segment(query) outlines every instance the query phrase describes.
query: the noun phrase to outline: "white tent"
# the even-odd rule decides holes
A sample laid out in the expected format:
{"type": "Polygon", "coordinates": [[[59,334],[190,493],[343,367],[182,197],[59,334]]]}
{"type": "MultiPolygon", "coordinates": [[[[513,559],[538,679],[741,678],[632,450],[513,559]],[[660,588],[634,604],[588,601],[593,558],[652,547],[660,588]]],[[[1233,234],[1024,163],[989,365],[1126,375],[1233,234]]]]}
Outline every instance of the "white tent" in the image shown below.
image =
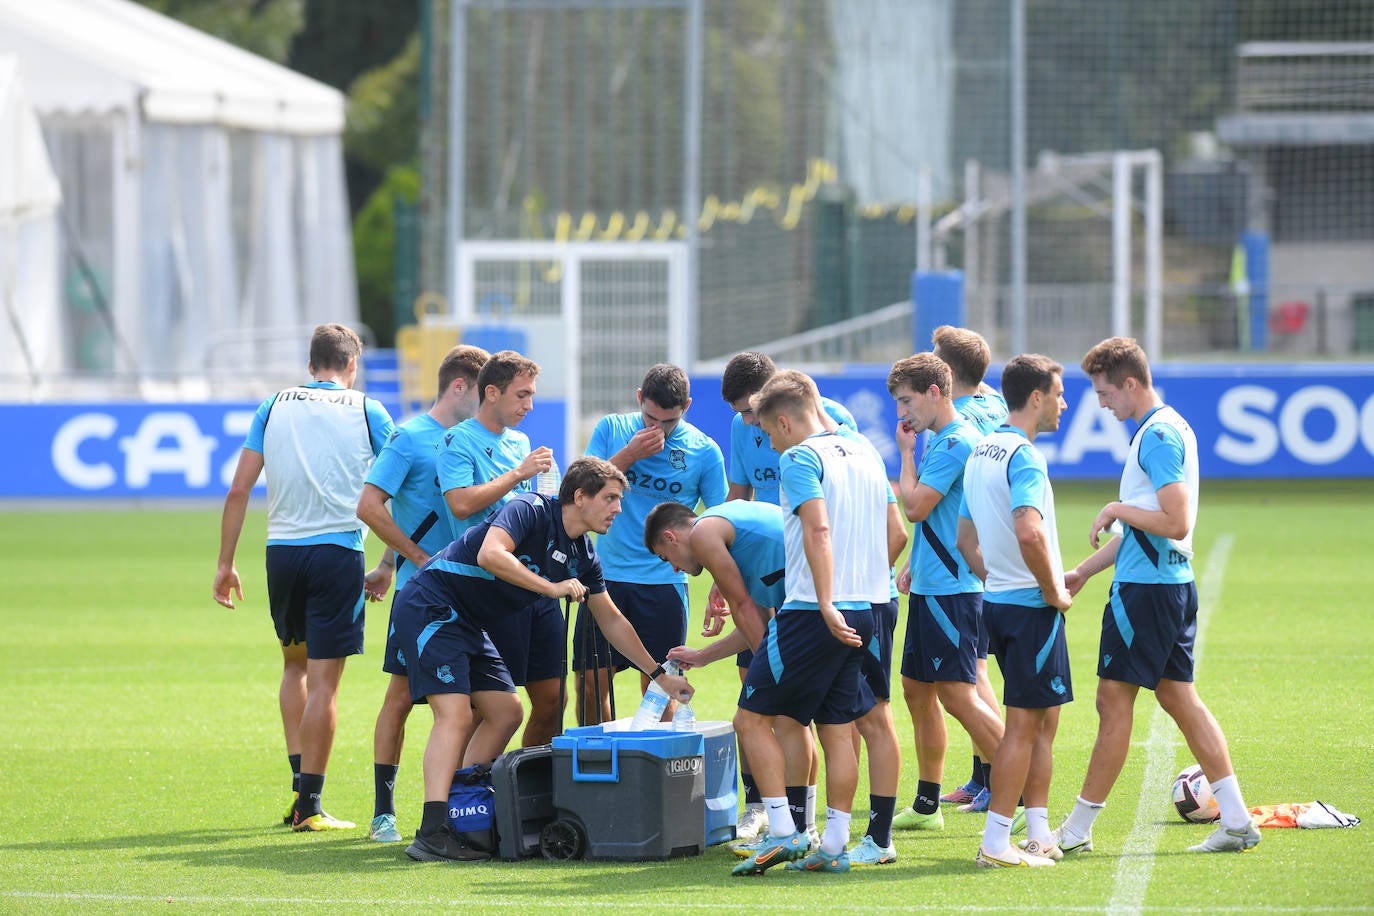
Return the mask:
{"type": "Polygon", "coordinates": [[[65,305],[63,369],[135,373],[143,379],[174,379],[275,368],[272,355],[280,352],[298,374],[301,328],[332,320],[356,326],[358,315],[342,156],[343,94],[126,0],[0,0],[0,52],[20,59],[64,195],[62,293],[65,305]],[[225,365],[218,354],[252,352],[257,365],[225,365]]]}
{"type": "Polygon", "coordinates": [[[57,286],[57,235],[54,211],[61,197],[37,119],[27,99],[16,60],[0,54],[0,330],[0,371],[32,375],[59,368],[60,313],[57,286]]]}

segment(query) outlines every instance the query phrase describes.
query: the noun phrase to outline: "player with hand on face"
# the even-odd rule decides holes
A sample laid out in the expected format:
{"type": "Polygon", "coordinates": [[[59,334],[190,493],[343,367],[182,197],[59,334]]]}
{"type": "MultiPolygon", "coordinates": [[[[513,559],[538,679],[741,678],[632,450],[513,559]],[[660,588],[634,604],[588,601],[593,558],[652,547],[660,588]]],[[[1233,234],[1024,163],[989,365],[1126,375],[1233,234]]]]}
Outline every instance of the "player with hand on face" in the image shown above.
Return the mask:
{"type": "MultiPolygon", "coordinates": [[[[953,377],[952,394],[955,410],[982,435],[991,433],[1005,422],[1009,411],[1002,395],[984,381],[991,359],[991,352],[986,340],[974,330],[943,325],[935,329],[932,335],[933,353],[949,366],[953,377]]],[[[963,812],[985,812],[990,798],[988,773],[991,758],[983,756],[974,751],[970,779],[963,785],[940,797],[942,803],[958,804],[963,812]]],[[[1001,709],[988,674],[988,636],[980,614],[977,647],[976,690],[983,703],[1001,719],[1001,709]]],[[[922,725],[923,734],[929,733],[931,741],[943,748],[948,745],[940,703],[936,702],[922,725]]]]}
{"type": "Polygon", "coordinates": [[[1154,390],[1147,356],[1133,339],[1114,337],[1100,342],[1081,361],[1101,404],[1118,420],[1138,423],[1121,478],[1118,501],[1109,502],[1093,520],[1088,539],[1096,551],[1064,575],[1069,592],[1076,595],[1088,579],[1112,565],[1116,569],[1103,615],[1099,654],[1097,703],[1099,729],[1083,786],[1070,815],[1056,833],[1059,846],[1067,854],[1092,848],[1091,829],[1129,754],[1135,700],[1141,687],[1153,691],[1158,704],[1173,718],[1210,783],[1221,811],[1221,826],[1205,841],[1189,848],[1195,852],[1247,851],[1261,841],[1244,803],[1222,730],[1195,690],[1193,657],[1198,601],[1192,566],[1192,537],[1198,513],[1199,473],[1196,437],[1186,421],[1154,390]],[[1099,545],[1103,534],[1116,534],[1099,545]]]}
{"type": "Polygon", "coordinates": [[[956,410],[951,396],[952,376],[949,367],[933,353],[920,353],[897,362],[888,375],[888,387],[897,405],[899,420],[896,437],[902,459],[899,487],[907,518],[918,527],[907,573],[911,583],[905,647],[902,660],[902,686],[915,733],[919,775],[916,795],[912,805],[895,816],[894,827],[913,829],[940,829],[944,823],[939,804],[946,743],[943,723],[934,735],[926,725],[932,711],[941,716],[942,704],[968,730],[980,755],[990,760],[1004,731],[999,714],[984,703],[976,690],[978,641],[982,611],[982,583],[957,552],[958,509],[964,494],[964,466],[981,436],[956,410]],[[918,468],[913,457],[918,435],[929,430],[931,435],[918,468]]]}
{"type": "MultiPolygon", "coordinates": [[[[725,501],[726,487],[723,456],[715,442],[683,418],[691,404],[688,376],[680,367],[660,363],[648,369],[637,393],[639,411],[605,416],[595,425],[586,454],[608,460],[626,474],[628,485],[624,500],[624,517],[598,544],[607,579],[607,590],[656,659],[665,659],[669,650],[686,642],[687,606],[686,576],[672,570],[644,547],[644,523],[651,509],[667,499],[694,508],[699,501],[709,508],[725,501]]],[[[577,672],[578,714],[591,705],[584,698],[597,697],[600,721],[609,721],[611,678],[633,663],[612,651],[586,614],[579,612],[573,642],[573,670],[577,672]]],[[[641,678],[641,693],[647,689],[648,680],[641,678]]],[[[671,702],[664,716],[672,716],[671,702]]]]}

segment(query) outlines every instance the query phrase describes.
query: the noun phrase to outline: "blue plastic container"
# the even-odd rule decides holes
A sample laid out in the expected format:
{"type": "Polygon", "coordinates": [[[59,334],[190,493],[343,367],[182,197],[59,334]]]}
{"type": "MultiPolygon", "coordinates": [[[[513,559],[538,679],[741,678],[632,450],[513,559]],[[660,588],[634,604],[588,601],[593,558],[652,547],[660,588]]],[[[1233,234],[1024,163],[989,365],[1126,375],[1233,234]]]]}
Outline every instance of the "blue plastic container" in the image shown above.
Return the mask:
{"type": "Polygon", "coordinates": [[[559,858],[597,858],[627,860],[663,859],[700,854],[706,844],[704,734],[700,732],[642,731],[607,731],[602,725],[570,729],[553,739],[553,803],[558,815],[543,833],[554,841],[541,843],[547,856],[559,858]]]}

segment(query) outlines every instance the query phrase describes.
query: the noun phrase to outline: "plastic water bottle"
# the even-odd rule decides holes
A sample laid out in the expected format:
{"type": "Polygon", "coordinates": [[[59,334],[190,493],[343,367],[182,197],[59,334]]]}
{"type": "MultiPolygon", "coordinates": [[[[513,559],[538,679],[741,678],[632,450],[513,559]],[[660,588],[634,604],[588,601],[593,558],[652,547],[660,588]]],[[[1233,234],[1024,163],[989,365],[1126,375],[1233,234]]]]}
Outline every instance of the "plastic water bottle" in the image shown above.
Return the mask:
{"type": "MultiPolygon", "coordinates": [[[[670,699],[666,691],[651,679],[647,690],[631,722],[630,730],[635,731],[663,729],[661,718],[670,699]]],[[[678,666],[674,661],[666,661],[663,665],[665,673],[676,676],[681,672],[678,666]]]]}
{"type": "Polygon", "coordinates": [[[690,701],[681,701],[678,705],[672,721],[673,731],[678,732],[692,732],[697,731],[696,716],[690,701]]]}
{"type": "Polygon", "coordinates": [[[558,497],[561,485],[561,472],[558,464],[555,459],[549,469],[536,475],[535,482],[535,492],[549,496],[558,497]]]}

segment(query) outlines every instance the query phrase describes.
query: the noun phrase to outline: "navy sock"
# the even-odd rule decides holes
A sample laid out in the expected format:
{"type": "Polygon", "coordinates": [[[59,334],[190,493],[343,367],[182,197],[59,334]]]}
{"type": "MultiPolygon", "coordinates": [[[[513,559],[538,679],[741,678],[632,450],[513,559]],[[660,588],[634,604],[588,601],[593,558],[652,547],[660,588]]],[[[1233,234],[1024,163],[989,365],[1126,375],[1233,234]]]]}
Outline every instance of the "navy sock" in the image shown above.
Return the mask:
{"type": "Polygon", "coordinates": [[[386,814],[395,814],[394,793],[394,786],[398,769],[398,765],[374,764],[374,787],[375,791],[374,818],[386,814]]]}
{"type": "Polygon", "coordinates": [[[757,785],[751,772],[741,772],[741,779],[745,794],[745,804],[761,804],[762,800],[757,785]]]}
{"type": "Polygon", "coordinates": [[[289,754],[288,760],[292,770],[292,792],[299,792],[299,786],[301,767],[301,754],[289,754]]]}
{"type": "Polygon", "coordinates": [[[880,848],[885,849],[891,844],[891,828],[896,805],[896,797],[870,795],[870,814],[869,827],[867,833],[880,848]]]}
{"type": "Polygon", "coordinates": [[[301,820],[322,812],[320,799],[325,779],[325,774],[313,774],[301,772],[300,777],[300,785],[299,794],[296,801],[296,812],[301,820]]]}
{"type": "Polygon", "coordinates": [[[805,832],[807,828],[806,821],[806,803],[808,786],[787,786],[786,793],[789,810],[791,814],[797,831],[805,832]]]}
{"type": "Polygon", "coordinates": [[[425,801],[423,808],[422,819],[419,832],[428,835],[432,835],[442,830],[447,821],[448,803],[444,801],[425,801]]]}
{"type": "Polygon", "coordinates": [[[923,780],[918,780],[917,792],[912,807],[915,812],[921,814],[931,814],[939,809],[940,783],[923,780]]]}
{"type": "Polygon", "coordinates": [[[991,783],[991,770],[992,766],[990,762],[983,762],[982,771],[981,785],[986,788],[990,789],[991,783]]]}
{"type": "Polygon", "coordinates": [[[985,765],[981,758],[978,754],[974,754],[972,758],[972,773],[969,781],[980,786],[987,786],[984,781],[985,775],[985,765]]]}

